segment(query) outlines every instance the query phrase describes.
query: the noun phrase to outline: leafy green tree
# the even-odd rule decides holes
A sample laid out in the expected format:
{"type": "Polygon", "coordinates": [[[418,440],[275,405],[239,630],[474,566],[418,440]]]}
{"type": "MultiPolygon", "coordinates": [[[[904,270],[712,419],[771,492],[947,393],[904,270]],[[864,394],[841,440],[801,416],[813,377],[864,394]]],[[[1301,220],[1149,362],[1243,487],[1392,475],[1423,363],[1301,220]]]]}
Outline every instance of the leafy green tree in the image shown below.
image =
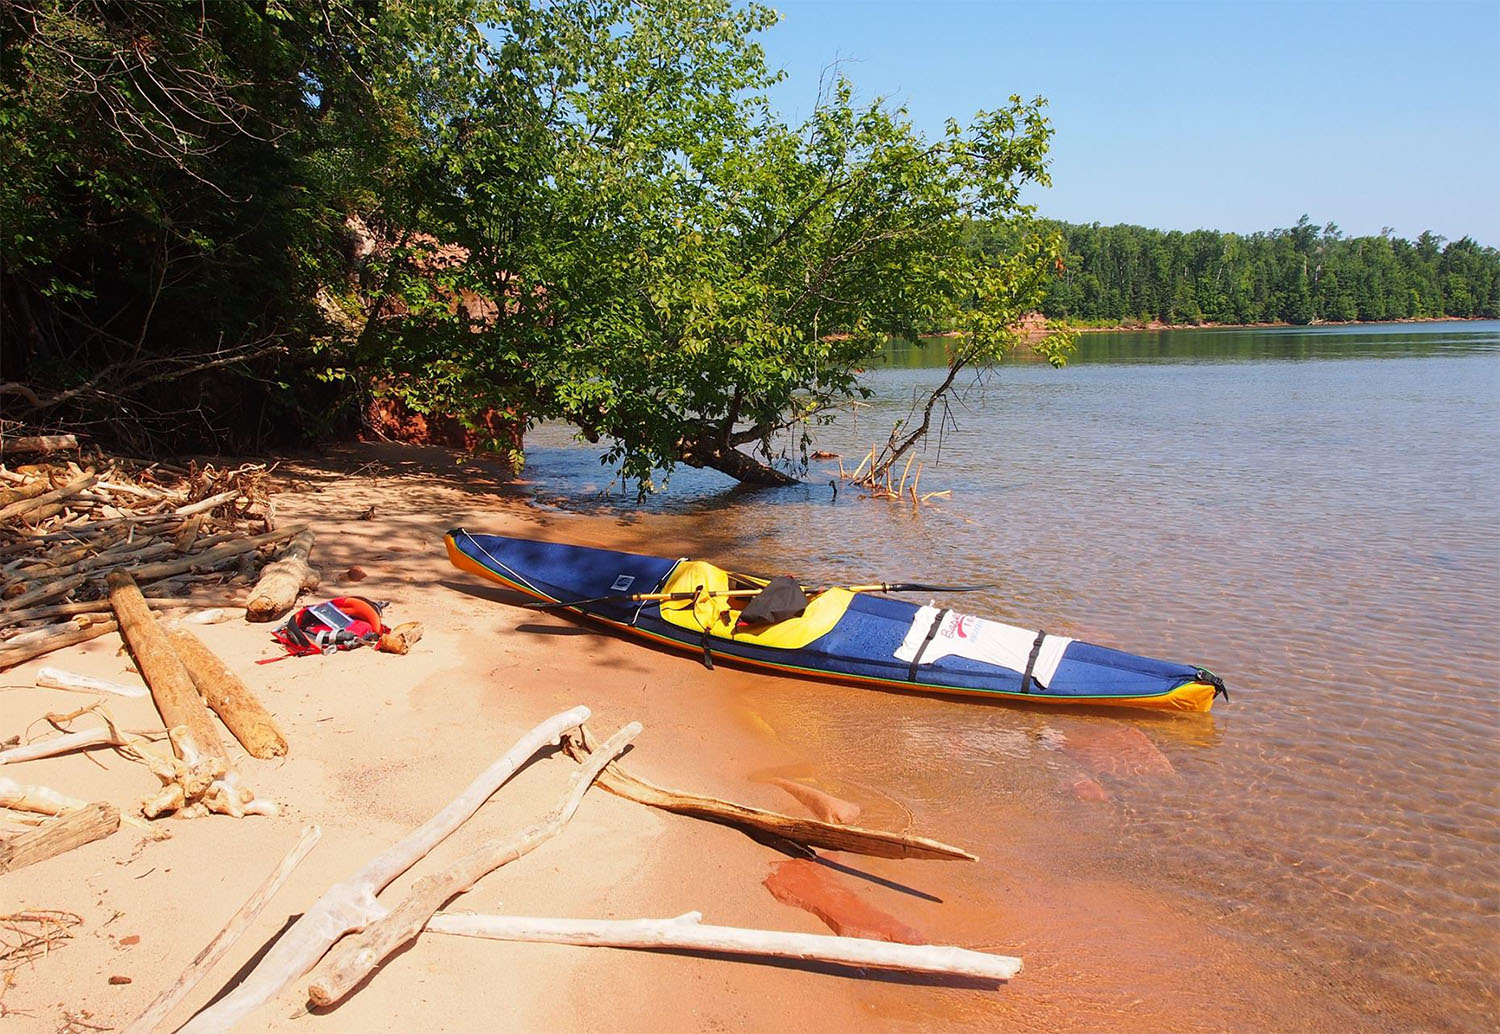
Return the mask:
{"type": "MultiPolygon", "coordinates": [[[[987,256],[970,248],[972,221],[1022,219],[1021,186],[1044,181],[1048,125],[1037,102],[1012,102],[930,142],[914,130],[904,113],[877,102],[857,105],[847,81],[830,82],[808,123],[790,128],[775,116],[760,93],[773,79],[752,36],[775,20],[769,9],[714,0],[629,3],[618,0],[475,4],[484,33],[459,50],[423,54],[422,81],[443,83],[439,114],[428,119],[422,226],[464,249],[416,320],[395,325],[374,348],[391,367],[391,387],[417,408],[469,412],[510,405],[530,418],[567,420],[643,489],[678,464],[712,468],[746,481],[788,481],[777,450],[799,461],[808,426],[862,393],[857,374],[885,337],[937,326],[955,328],[951,372],[995,362],[1020,340],[1012,327],[1035,306],[1060,257],[1059,239],[1026,232],[1005,255],[987,256]],[[441,301],[465,293],[504,299],[492,318],[478,322],[441,301]]],[[[890,446],[898,454],[927,429],[936,400],[890,446]]],[[[1055,336],[1042,349],[1057,358],[1066,340],[1055,336]]]]}

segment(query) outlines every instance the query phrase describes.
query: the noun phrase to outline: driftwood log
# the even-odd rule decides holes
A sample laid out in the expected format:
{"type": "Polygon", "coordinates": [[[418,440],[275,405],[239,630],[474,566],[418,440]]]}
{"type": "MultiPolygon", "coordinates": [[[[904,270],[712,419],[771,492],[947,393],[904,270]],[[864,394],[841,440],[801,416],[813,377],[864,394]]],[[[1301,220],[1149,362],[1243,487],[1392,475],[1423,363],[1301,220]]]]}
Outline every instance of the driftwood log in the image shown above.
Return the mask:
{"type": "MultiPolygon", "coordinates": [[[[659,787],[629,773],[617,763],[610,763],[598,776],[599,785],[612,793],[651,807],[783,838],[805,846],[844,851],[875,857],[975,861],[977,857],[959,848],[923,837],[828,823],[814,819],[789,816],[718,799],[659,787]]],[[[586,729],[577,736],[568,738],[565,747],[574,758],[587,758],[590,749],[586,729]]]]}
{"type": "Polygon", "coordinates": [[[185,629],[178,628],[167,631],[168,639],[202,697],[251,756],[262,759],[286,756],[287,743],[275,720],[239,677],[195,635],[185,629]]]}
{"type": "Polygon", "coordinates": [[[861,938],[702,925],[700,912],[690,912],[672,919],[651,920],[542,919],[525,917],[439,913],[428,922],[428,931],[503,940],[654,949],[673,949],[782,958],[902,971],[955,975],[1006,982],[1021,970],[1022,959],[951,946],[910,944],[861,938]]]}
{"type": "Polygon", "coordinates": [[[110,835],[118,829],[122,818],[118,809],[107,803],[97,802],[62,814],[31,831],[8,839],[0,839],[0,874],[26,866],[110,835]]]}
{"type": "Polygon", "coordinates": [[[195,1015],[177,1034],[200,1034],[227,1031],[286,986],[307,974],[335,941],[347,933],[362,928],[385,912],[374,896],[455,831],[525,762],[545,746],[560,742],[563,734],[588,719],[589,709],[580,706],[554,716],[531,730],[481,774],[462,793],[428,821],[369,862],[364,868],[324,892],[264,955],[259,964],[234,989],[195,1015]]]}
{"type": "Polygon", "coordinates": [[[12,648],[0,648],[0,671],[65,647],[72,646],[98,638],[117,630],[117,622],[111,619],[96,622],[85,628],[70,632],[62,632],[43,640],[12,648]]]}
{"type": "Polygon", "coordinates": [[[57,434],[0,438],[0,454],[33,454],[75,449],[79,446],[76,436],[72,434],[57,434]]]}
{"type": "Polygon", "coordinates": [[[317,843],[322,833],[318,826],[304,828],[298,842],[273,871],[178,978],[166,988],[121,1034],[152,1034],[168,1014],[233,946],[246,929],[262,911],[301,861],[317,843]]]}
{"type": "Polygon", "coordinates": [[[568,788],[553,810],[538,823],[516,834],[490,839],[441,873],[418,880],[407,898],[394,910],[356,935],[342,942],[330,952],[308,987],[309,1003],[323,1008],[342,1000],[392,954],[419,935],[431,917],[448,900],[472,888],[483,876],[526,854],[562,831],[600,770],[623,751],[641,731],[641,724],[632,721],[608,740],[572,775],[568,788]]]}
{"type": "Polygon", "coordinates": [[[307,563],[316,537],[314,532],[309,528],[299,532],[279,557],[262,571],[260,579],[251,593],[246,606],[246,619],[253,622],[271,621],[288,611],[293,605],[301,592],[315,590],[320,582],[320,571],[307,563]]]}
{"type": "Polygon", "coordinates": [[[378,651],[402,655],[407,654],[412,646],[422,638],[424,630],[421,623],[413,621],[404,623],[381,635],[377,645],[378,651]]]}
{"type": "Polygon", "coordinates": [[[205,754],[222,758],[226,756],[222,741],[189,673],[151,612],[130,573],[117,570],[108,575],[109,596],[119,623],[121,634],[133,655],[167,729],[185,725],[190,732],[192,739],[205,754]]]}

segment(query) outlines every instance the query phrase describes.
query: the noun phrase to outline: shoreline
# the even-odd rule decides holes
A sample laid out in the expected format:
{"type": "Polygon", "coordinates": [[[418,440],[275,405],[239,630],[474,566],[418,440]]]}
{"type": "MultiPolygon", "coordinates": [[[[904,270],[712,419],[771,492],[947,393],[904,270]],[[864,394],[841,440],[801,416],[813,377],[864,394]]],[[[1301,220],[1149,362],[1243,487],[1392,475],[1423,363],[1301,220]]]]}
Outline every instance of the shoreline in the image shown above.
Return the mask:
{"type": "Polygon", "coordinates": [[[1439,317],[1419,317],[1385,320],[1357,321],[1315,321],[1305,324],[1296,324],[1287,322],[1245,323],[1216,323],[1208,322],[1196,324],[1168,323],[1153,321],[1146,323],[1124,323],[1106,326],[1075,326],[1071,328],[1079,333],[1197,330],[1242,329],[1283,329],[1292,328],[1305,329],[1331,327],[1359,327],[1417,325],[1452,322],[1462,323],[1488,320],[1492,317],[1463,317],[1443,316],[1439,317]]]}
{"type": "MultiPolygon", "coordinates": [[[[321,894],[433,815],[522,734],[550,715],[583,703],[599,738],[636,719],[645,725],[625,767],[655,783],[797,816],[807,809],[795,789],[828,792],[864,806],[867,823],[974,848],[966,815],[920,805],[898,779],[857,779],[823,761],[825,748],[849,749],[837,725],[791,736],[785,723],[822,712],[804,682],[720,666],[707,676],[700,662],[505,603],[502,592],[449,566],[440,536],[454,524],[653,554],[708,555],[725,546],[695,516],[558,513],[535,505],[524,482],[438,447],[363,444],[281,464],[278,522],[312,521],[323,582],[312,600],[353,593],[390,601],[386,622],[423,621],[427,633],[407,657],[361,651],[256,664],[281,655],[266,626],[231,621],[198,632],[276,716],[291,747],[284,760],[255,762],[228,740],[231,762],[260,794],[280,804],[280,816],[158,821],[168,840],[132,828],[7,874],[5,911],[55,908],[81,917],[70,940],[16,970],[0,1001],[14,1030],[54,1032],[71,1019],[121,1029],[184,970],[309,824],[321,827],[323,839],[232,951],[167,1019],[173,1030],[235,979],[321,894]]],[[[236,1028],[350,1033],[376,1030],[659,1031],[995,1030],[1023,1023],[1058,1031],[1263,1028],[1294,1005],[1298,989],[1215,928],[1214,917],[1099,872],[1057,826],[1081,819],[1108,828],[1114,813],[1069,791],[1045,813],[1025,793],[994,798],[988,818],[1009,831],[974,863],[897,861],[826,852],[821,872],[833,888],[938,942],[1022,957],[1018,978],[997,986],[691,954],[477,941],[426,933],[389,960],[342,1005],[309,1012],[300,979],[236,1028]],[[1140,996],[1165,973],[1203,993],[1140,996]],[[1248,973],[1268,989],[1247,1002],[1234,991],[1248,973]]],[[[701,909],[706,923],[805,933],[831,932],[815,913],[776,899],[762,883],[789,856],[729,828],[648,809],[594,788],[557,840],[488,876],[446,908],[544,917],[661,918],[701,909]]],[[[484,840],[519,830],[553,807],[573,765],[545,756],[525,768],[465,825],[380,895],[386,906],[484,840]]],[[[90,698],[32,687],[41,665],[128,683],[138,679],[113,634],[7,670],[0,707],[6,732],[26,732],[40,716],[89,704],[90,698]]],[[[125,808],[156,785],[144,768],[104,750],[9,766],[3,775],[125,808]]],[[[111,699],[105,705],[126,730],[160,728],[151,701],[111,699]]],[[[904,705],[867,688],[821,687],[867,713],[899,715],[904,705]]],[[[916,763],[883,725],[874,768],[916,763]]],[[[1026,770],[1017,776],[1053,787],[1054,773],[1026,770]]]]}

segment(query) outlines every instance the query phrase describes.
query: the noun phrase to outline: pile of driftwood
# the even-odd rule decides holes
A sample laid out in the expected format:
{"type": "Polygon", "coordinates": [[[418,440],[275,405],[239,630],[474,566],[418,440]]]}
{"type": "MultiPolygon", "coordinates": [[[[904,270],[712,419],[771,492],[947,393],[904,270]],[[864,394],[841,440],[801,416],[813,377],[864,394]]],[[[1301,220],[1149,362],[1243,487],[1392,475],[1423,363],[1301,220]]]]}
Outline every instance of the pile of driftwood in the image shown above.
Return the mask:
{"type": "MultiPolygon", "coordinates": [[[[96,457],[58,460],[20,466],[0,465],[0,670],[55,650],[107,634],[119,627],[110,613],[107,580],[112,571],[127,569],[157,609],[180,605],[204,606],[204,598],[185,599],[187,591],[212,586],[228,594],[251,585],[267,551],[305,532],[304,526],[276,528],[272,474],[262,463],[223,468],[96,457]]],[[[309,578],[304,548],[298,588],[309,578]]]]}

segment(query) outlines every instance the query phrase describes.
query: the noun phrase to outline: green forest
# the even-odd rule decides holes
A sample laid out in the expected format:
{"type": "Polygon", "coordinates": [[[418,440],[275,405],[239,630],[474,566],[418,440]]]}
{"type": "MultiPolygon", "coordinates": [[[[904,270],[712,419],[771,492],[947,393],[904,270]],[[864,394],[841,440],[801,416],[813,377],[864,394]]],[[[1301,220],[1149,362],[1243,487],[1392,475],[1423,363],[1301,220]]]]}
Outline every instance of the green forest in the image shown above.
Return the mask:
{"type": "MultiPolygon", "coordinates": [[[[1244,235],[1206,230],[1171,232],[1126,225],[1049,223],[1065,240],[1066,258],[1046,291],[1041,310],[1050,318],[1100,325],[1159,322],[1173,324],[1228,324],[1341,322],[1444,318],[1500,317],[1500,252],[1466,237],[1451,242],[1426,231],[1413,242],[1392,235],[1345,237],[1332,222],[1320,229],[1303,216],[1294,227],[1244,235]]],[[[1002,228],[990,228],[977,240],[980,247],[996,250],[1007,248],[1007,232],[1002,228]]]]}
{"type": "Polygon", "coordinates": [[[1496,251],[1465,240],[1352,238],[1307,224],[1248,237],[1050,223],[1022,198],[1049,184],[1051,125],[1044,99],[1012,96],[928,135],[903,110],[831,73],[808,118],[789,123],[767,98],[779,78],[756,39],[779,18],[769,7],[726,0],[139,0],[5,0],[0,14],[0,432],[69,430],[135,452],[245,450],[316,441],[374,426],[372,413],[425,414],[462,425],[470,446],[518,455],[521,432],[536,420],[566,420],[624,477],[649,492],[676,465],[713,468],[743,481],[783,482],[805,463],[812,427],[867,394],[859,373],[886,340],[945,330],[951,376],[891,434],[881,462],[892,463],[944,418],[946,393],[961,376],[1024,349],[1060,365],[1073,334],[1059,321],[1037,342],[1019,329],[1033,312],[1076,322],[1263,322],[1497,315],[1500,289],[1496,251]]]}

